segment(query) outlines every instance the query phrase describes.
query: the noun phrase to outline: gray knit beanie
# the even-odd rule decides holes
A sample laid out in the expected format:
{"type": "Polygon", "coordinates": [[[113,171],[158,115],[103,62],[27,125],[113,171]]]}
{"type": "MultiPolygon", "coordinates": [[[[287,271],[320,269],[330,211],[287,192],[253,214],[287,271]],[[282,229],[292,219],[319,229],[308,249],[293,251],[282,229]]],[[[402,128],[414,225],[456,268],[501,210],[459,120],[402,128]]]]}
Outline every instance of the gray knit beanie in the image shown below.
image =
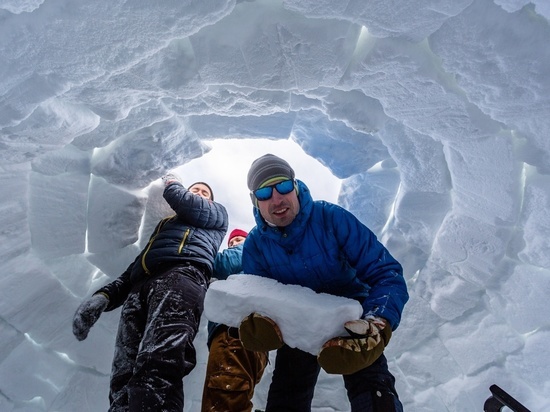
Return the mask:
{"type": "Polygon", "coordinates": [[[294,179],[295,175],[294,171],[286,161],[272,154],[266,154],[255,160],[252,164],[248,173],[247,180],[248,188],[252,191],[256,190],[265,182],[269,179],[278,177],[282,177],[290,179],[294,179]]]}
{"type": "Polygon", "coordinates": [[[200,181],[194,183],[188,186],[189,189],[198,184],[201,184],[205,186],[210,190],[210,194],[211,194],[210,200],[214,201],[214,196],[213,191],[210,185],[204,182],[200,181]]]}

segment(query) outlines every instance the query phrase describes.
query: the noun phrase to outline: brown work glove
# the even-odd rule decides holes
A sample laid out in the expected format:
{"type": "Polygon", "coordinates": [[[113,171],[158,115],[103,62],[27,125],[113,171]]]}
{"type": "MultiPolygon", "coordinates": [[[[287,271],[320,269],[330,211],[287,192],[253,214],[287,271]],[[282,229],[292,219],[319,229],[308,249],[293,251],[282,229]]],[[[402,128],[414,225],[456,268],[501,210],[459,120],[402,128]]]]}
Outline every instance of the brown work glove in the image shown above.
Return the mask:
{"type": "Polygon", "coordinates": [[[392,333],[391,326],[382,318],[372,316],[367,318],[346,322],[344,327],[350,335],[350,337],[337,337],[329,340],[322,347],[318,355],[318,361],[321,367],[329,374],[352,374],[371,365],[380,357],[389,341],[392,333]]]}
{"type": "Polygon", "coordinates": [[[257,313],[253,313],[243,319],[239,327],[239,337],[245,349],[252,351],[265,352],[278,349],[284,345],[282,334],[277,324],[271,319],[257,313]]]}

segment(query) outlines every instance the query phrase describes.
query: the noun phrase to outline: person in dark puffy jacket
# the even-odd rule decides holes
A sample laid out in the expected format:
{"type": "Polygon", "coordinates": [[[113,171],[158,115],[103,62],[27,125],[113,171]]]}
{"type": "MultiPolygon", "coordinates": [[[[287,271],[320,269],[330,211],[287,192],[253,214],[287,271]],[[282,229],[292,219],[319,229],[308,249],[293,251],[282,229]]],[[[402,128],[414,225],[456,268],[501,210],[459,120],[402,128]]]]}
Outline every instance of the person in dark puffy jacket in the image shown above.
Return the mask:
{"type": "Polygon", "coordinates": [[[133,411],[148,412],[182,412],[184,404],[182,379],[196,366],[196,354],[193,341],[197,333],[203,309],[204,298],[213,269],[213,262],[227,231],[228,217],[225,207],[213,201],[212,189],[204,182],[193,183],[187,190],[175,175],[170,174],[163,177],[165,200],[177,214],[161,220],[156,227],[147,245],[120,277],[101,288],[79,306],[73,320],[73,332],[78,340],[83,340],[103,311],[110,311],[122,305],[111,375],[109,399],[111,412],[133,411]]]}
{"type": "MultiPolygon", "coordinates": [[[[201,412],[218,412],[229,411],[250,412],[253,406],[252,401],[255,387],[260,381],[268,361],[268,354],[264,352],[249,351],[244,348],[238,336],[237,328],[209,321],[207,343],[209,350],[201,408],[201,412]]],[[[217,254],[214,264],[214,274],[215,280],[225,280],[229,275],[242,273],[242,256],[243,246],[248,233],[240,229],[233,229],[228,238],[228,248],[217,254]]]]}
{"type": "Polygon", "coordinates": [[[324,344],[317,356],[286,345],[278,325],[265,314],[252,313],[244,319],[239,328],[239,335],[246,349],[262,351],[277,350],[275,363],[265,411],[310,412],[316,381],[322,367],[327,373],[342,374],[352,412],[380,412],[403,411],[395,387],[395,379],[389,371],[383,352],[400,321],[403,308],[409,297],[401,266],[370,230],[352,214],[340,206],[323,201],[313,201],[308,187],[295,177],[294,171],[286,161],[271,154],[266,154],[253,162],[248,173],[248,186],[254,207],[256,225],[249,233],[243,249],[243,273],[267,277],[282,283],[307,287],[318,293],[325,293],[358,300],[364,309],[361,319],[351,320],[343,325],[349,336],[335,337],[324,344]]]}

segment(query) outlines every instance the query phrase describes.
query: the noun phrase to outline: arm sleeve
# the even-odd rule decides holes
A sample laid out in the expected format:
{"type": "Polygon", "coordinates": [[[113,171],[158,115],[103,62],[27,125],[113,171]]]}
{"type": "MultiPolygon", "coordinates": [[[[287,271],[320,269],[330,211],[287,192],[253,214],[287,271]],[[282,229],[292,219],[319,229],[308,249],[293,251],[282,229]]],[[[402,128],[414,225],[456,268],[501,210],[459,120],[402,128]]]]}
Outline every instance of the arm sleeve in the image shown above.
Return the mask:
{"type": "Polygon", "coordinates": [[[175,211],[179,218],[183,219],[189,224],[193,226],[208,229],[227,230],[228,220],[227,212],[224,206],[218,203],[194,194],[190,192],[178,182],[173,182],[164,188],[163,195],[170,207],[175,211]]]}
{"type": "Polygon", "coordinates": [[[399,324],[403,308],[409,297],[401,265],[377,239],[374,233],[358,220],[354,215],[342,208],[338,207],[333,215],[333,226],[339,245],[351,266],[355,268],[359,280],[366,283],[369,287],[369,295],[363,302],[364,315],[373,315],[382,317],[388,320],[394,330],[399,324]]]}
{"type": "Polygon", "coordinates": [[[93,294],[103,294],[107,296],[109,300],[109,303],[105,311],[110,311],[116,309],[124,303],[128,296],[132,287],[130,276],[134,264],[139,264],[140,254],[118,278],[99,289],[93,294]]]}
{"type": "Polygon", "coordinates": [[[242,260],[243,246],[238,244],[238,246],[226,249],[223,251],[217,254],[214,263],[214,271],[213,276],[218,279],[221,280],[227,279],[228,275],[235,274],[242,272],[242,260]]]}

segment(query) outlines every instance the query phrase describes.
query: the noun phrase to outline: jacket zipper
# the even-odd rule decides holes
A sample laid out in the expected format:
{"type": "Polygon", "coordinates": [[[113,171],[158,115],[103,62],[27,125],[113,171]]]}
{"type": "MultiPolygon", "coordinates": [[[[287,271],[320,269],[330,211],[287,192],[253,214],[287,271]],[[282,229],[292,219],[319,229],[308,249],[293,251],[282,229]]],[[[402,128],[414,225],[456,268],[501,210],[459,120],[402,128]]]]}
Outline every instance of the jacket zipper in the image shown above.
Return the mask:
{"type": "Polygon", "coordinates": [[[151,274],[147,266],[146,265],[145,260],[146,256],[150,249],[154,241],[160,232],[162,228],[167,221],[173,217],[168,217],[170,218],[165,218],[161,224],[160,224],[158,229],[151,239],[149,241],[144,253],[143,254],[141,259],[141,263],[142,267],[147,275],[151,274]]]}
{"type": "Polygon", "coordinates": [[[178,255],[181,254],[182,250],[185,245],[187,239],[190,232],[190,231],[189,227],[185,232],[182,240],[180,243],[178,250],[178,255]]]}

